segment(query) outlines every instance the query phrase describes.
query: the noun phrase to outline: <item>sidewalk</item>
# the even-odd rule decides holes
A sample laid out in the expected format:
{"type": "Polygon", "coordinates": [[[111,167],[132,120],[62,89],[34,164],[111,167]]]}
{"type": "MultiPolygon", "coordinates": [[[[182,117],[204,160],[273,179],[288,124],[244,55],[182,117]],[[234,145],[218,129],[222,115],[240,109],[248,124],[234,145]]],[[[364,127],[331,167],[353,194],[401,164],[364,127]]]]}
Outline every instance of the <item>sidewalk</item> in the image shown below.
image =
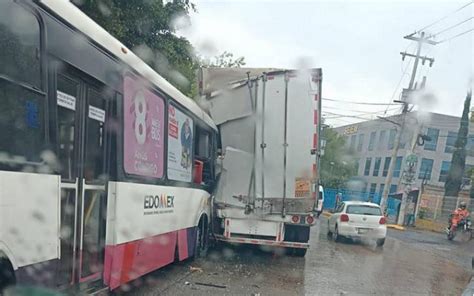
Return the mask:
{"type": "Polygon", "coordinates": [[[464,291],[462,295],[463,296],[474,296],[474,257],[472,257],[471,266],[472,264],[472,275],[470,283],[468,285],[464,291]]]}

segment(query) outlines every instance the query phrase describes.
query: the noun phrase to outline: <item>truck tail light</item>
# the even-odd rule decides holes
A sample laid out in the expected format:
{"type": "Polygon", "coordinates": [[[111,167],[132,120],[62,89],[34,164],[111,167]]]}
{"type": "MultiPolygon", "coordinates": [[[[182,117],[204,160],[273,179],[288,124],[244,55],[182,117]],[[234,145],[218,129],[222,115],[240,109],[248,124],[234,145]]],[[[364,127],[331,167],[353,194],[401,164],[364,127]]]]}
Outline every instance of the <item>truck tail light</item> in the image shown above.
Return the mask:
{"type": "Polygon", "coordinates": [[[296,215],[293,215],[291,219],[293,223],[298,223],[300,221],[300,217],[296,215]]]}
{"type": "Polygon", "coordinates": [[[386,224],[386,218],[385,217],[381,217],[379,221],[379,224],[383,225],[386,224]]]}
{"type": "Polygon", "coordinates": [[[307,216],[306,221],[308,224],[312,224],[314,221],[314,217],[310,216],[307,216]]]}
{"type": "Polygon", "coordinates": [[[349,216],[346,214],[342,214],[340,217],[340,221],[343,222],[348,222],[349,220],[349,216]]]}

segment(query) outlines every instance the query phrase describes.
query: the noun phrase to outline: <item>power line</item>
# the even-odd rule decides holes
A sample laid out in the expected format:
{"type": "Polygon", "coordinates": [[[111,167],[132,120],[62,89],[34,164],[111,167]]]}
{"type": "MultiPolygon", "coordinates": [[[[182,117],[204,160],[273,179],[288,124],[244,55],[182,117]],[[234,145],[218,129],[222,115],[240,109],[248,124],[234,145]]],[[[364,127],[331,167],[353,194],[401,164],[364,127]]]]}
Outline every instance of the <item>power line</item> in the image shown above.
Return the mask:
{"type": "MultiPolygon", "coordinates": [[[[411,65],[412,60],[410,60],[403,71],[403,72],[400,78],[394,91],[393,92],[388,105],[384,113],[384,115],[387,113],[389,108],[392,104],[394,98],[400,86],[402,81],[405,76],[409,66],[411,65]]],[[[408,50],[408,45],[407,48],[408,50]]]]}
{"type": "Polygon", "coordinates": [[[463,32],[451,37],[438,42],[438,44],[441,43],[445,43],[443,42],[449,41],[456,38],[468,33],[474,30],[474,28],[472,28],[468,30],[463,32]]]}
{"type": "MultiPolygon", "coordinates": [[[[328,109],[344,111],[350,112],[363,113],[382,113],[386,112],[385,110],[371,111],[355,110],[343,108],[339,108],[331,106],[324,106],[324,109],[328,109]]],[[[397,107],[395,108],[387,109],[390,111],[394,111],[400,109],[397,107]]]]}
{"type": "Polygon", "coordinates": [[[474,3],[474,1],[470,1],[470,2],[466,4],[452,12],[448,14],[434,22],[422,28],[417,31],[415,32],[417,33],[421,33],[419,32],[423,31],[428,28],[444,20],[450,16],[454,14],[468,6],[474,3]]]}
{"type": "Polygon", "coordinates": [[[456,27],[469,21],[473,19],[474,17],[471,17],[467,19],[458,23],[447,28],[436,33],[430,36],[433,37],[434,37],[443,33],[456,27]]]}
{"type": "Polygon", "coordinates": [[[384,103],[372,103],[366,102],[350,101],[337,99],[323,98],[323,100],[330,101],[345,103],[352,104],[368,105],[381,106],[385,106],[390,105],[392,104],[384,103]]]}

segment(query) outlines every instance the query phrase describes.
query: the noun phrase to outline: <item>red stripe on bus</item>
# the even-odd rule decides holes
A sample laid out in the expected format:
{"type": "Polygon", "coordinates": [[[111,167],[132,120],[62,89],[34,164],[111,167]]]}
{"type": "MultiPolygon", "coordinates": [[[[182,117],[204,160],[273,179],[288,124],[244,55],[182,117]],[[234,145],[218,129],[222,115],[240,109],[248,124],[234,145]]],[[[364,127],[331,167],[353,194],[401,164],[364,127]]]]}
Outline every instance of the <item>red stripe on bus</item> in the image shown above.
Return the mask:
{"type": "Polygon", "coordinates": [[[318,141],[318,137],[317,133],[314,133],[313,138],[313,148],[318,148],[318,144],[317,146],[318,141]]]}
{"type": "Polygon", "coordinates": [[[317,100],[318,102],[318,94],[315,94],[314,98],[316,102],[317,100]]]}
{"type": "Polygon", "coordinates": [[[317,110],[314,110],[314,124],[317,125],[318,123],[318,114],[317,110]]]}
{"type": "Polygon", "coordinates": [[[125,246],[123,256],[122,270],[120,280],[121,284],[122,283],[128,282],[132,277],[133,280],[133,274],[131,274],[132,269],[135,256],[136,243],[129,243],[125,246]]]}
{"type": "Polygon", "coordinates": [[[185,259],[189,256],[188,253],[187,231],[187,230],[188,229],[183,229],[178,231],[178,244],[179,256],[179,260],[181,261],[185,259]]]}
{"type": "MultiPolygon", "coordinates": [[[[110,289],[114,289],[127,282],[171,263],[174,262],[176,245],[178,242],[178,231],[171,232],[117,245],[108,245],[105,249],[105,256],[107,264],[104,265],[104,283],[108,284],[110,289]]],[[[188,251],[184,254],[182,255],[188,255],[188,251]]],[[[180,256],[180,260],[182,258],[186,256],[180,256]]]]}

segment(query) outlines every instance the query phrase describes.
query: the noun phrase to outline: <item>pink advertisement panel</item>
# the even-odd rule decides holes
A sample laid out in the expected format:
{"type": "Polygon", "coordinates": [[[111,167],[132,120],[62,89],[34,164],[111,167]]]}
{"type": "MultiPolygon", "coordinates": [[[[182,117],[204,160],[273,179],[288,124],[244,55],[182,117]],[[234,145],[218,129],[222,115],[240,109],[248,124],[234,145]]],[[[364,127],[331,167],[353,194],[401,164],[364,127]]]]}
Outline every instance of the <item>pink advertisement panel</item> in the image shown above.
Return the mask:
{"type": "Polygon", "coordinates": [[[144,87],[140,81],[127,75],[124,80],[124,166],[126,173],[143,176],[161,178],[163,174],[164,144],[164,100],[144,87]]]}

